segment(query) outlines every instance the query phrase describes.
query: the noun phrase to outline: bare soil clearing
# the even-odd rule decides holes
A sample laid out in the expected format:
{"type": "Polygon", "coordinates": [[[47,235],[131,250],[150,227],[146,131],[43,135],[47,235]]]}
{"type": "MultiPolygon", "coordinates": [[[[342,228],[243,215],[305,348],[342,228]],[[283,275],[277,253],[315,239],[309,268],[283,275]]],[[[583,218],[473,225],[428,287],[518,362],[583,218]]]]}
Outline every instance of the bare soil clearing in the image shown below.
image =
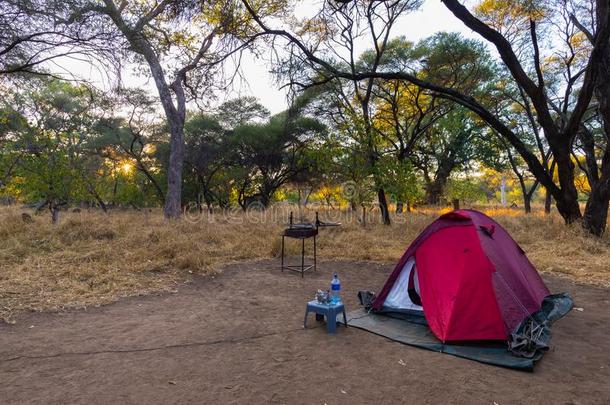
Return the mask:
{"type": "Polygon", "coordinates": [[[339,328],[336,336],[327,335],[324,326],[310,319],[308,330],[302,330],[305,303],[316,289],[327,285],[333,271],[339,271],[345,290],[343,295],[349,310],[357,307],[356,292],[361,289],[379,289],[393,266],[358,262],[326,262],[303,279],[295,273],[281,273],[276,260],[230,265],[218,276],[201,278],[179,288],[176,293],[129,298],[105,307],[56,313],[21,313],[15,325],[0,324],[0,403],[288,403],[327,404],[348,403],[512,404],[525,403],[582,404],[610,403],[610,290],[575,284],[564,279],[544,276],[552,292],[568,291],[574,297],[577,308],[553,327],[553,349],[543,358],[533,374],[503,369],[403,345],[354,328],[339,328]]]}

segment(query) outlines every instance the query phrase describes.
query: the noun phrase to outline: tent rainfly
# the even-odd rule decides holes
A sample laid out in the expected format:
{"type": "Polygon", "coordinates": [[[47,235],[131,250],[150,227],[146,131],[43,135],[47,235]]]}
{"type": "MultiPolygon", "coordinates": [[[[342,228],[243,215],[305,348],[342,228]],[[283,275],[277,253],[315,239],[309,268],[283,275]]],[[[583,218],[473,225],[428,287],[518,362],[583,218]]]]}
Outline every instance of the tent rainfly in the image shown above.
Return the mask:
{"type": "MultiPolygon", "coordinates": [[[[516,331],[523,328],[526,321],[534,319],[541,311],[545,298],[551,297],[548,289],[522,249],[501,226],[483,213],[472,210],[457,210],[441,216],[421,233],[406,251],[383,287],[371,304],[374,312],[405,312],[424,315],[430,329],[441,342],[479,341],[483,340],[510,341],[516,331]]],[[[564,294],[563,303],[564,307],[554,314],[554,319],[542,320],[545,325],[562,316],[572,308],[572,300],[564,294]]]]}

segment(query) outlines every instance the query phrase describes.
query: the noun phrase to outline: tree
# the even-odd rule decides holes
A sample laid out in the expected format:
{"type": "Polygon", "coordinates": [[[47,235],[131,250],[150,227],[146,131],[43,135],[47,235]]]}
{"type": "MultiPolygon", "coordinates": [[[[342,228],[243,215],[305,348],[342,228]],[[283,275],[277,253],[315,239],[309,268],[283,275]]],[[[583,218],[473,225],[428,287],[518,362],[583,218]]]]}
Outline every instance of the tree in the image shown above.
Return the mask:
{"type": "MultiPolygon", "coordinates": [[[[361,113],[362,104],[358,97],[358,87],[354,87],[354,81],[344,80],[333,80],[318,87],[317,98],[314,103],[317,115],[322,116],[347,138],[344,142],[355,145],[369,157],[366,165],[376,184],[375,189],[384,191],[378,196],[384,220],[388,216],[386,194],[386,186],[396,190],[405,188],[394,185],[405,183],[398,173],[409,178],[407,171],[395,169],[410,167],[410,161],[420,141],[435,129],[435,124],[455,108],[451,103],[430,94],[421,88],[400,80],[372,80],[363,82],[363,87],[372,82],[372,90],[367,102],[367,116],[361,113]],[[365,124],[368,116],[369,125],[365,124]]],[[[495,68],[482,46],[474,41],[462,39],[458,34],[440,33],[417,44],[413,44],[400,37],[388,41],[379,61],[379,69],[392,68],[435,79],[446,84],[455,86],[475,94],[484,92],[495,68]]],[[[377,56],[376,50],[369,50],[360,55],[355,66],[355,70],[370,70],[374,64],[377,56]]],[[[445,182],[455,165],[446,160],[442,170],[445,180],[439,180],[437,184],[445,182]]],[[[395,192],[395,196],[408,195],[401,192],[395,192]]],[[[459,145],[464,146],[467,141],[461,140],[459,145]]],[[[397,206],[401,206],[403,201],[397,201],[397,206]]]]}
{"type": "MultiPolygon", "coordinates": [[[[538,180],[554,195],[559,211],[569,223],[581,217],[574,177],[574,165],[571,157],[572,143],[579,131],[595,90],[600,89],[608,74],[602,66],[610,53],[608,48],[610,37],[610,13],[608,3],[603,0],[595,1],[596,16],[590,31],[585,28],[572,2],[554,2],[555,10],[533,2],[518,2],[519,9],[509,20],[510,24],[527,29],[529,37],[523,45],[509,35],[500,31],[508,24],[489,18],[487,23],[480,20],[456,0],[442,0],[446,7],[467,26],[479,34],[495,47],[514,80],[530,101],[536,112],[536,118],[543,131],[553,155],[558,174],[559,190],[554,190],[547,174],[538,180]],[[564,96],[558,96],[555,92],[556,84],[546,76],[541,61],[541,46],[538,36],[538,24],[559,25],[559,34],[568,50],[560,56],[563,60],[558,64],[566,80],[564,96]],[[578,29],[590,33],[591,46],[588,57],[582,57],[573,45],[579,33],[578,29]],[[514,49],[519,45],[532,51],[533,59],[521,60],[514,49]],[[526,71],[528,64],[534,68],[535,80],[526,71]],[[577,82],[581,83],[580,90],[577,95],[572,94],[577,82]]],[[[597,189],[595,198],[589,198],[584,225],[590,232],[600,235],[605,229],[608,205],[608,186],[601,185],[597,189]]],[[[492,9],[506,10],[515,5],[499,2],[490,5],[492,9]]],[[[478,11],[485,18],[485,9],[478,11]]],[[[610,155],[607,144],[605,150],[610,155]]]]}
{"type": "MultiPolygon", "coordinates": [[[[107,67],[112,64],[116,32],[99,26],[92,30],[85,18],[78,24],[70,23],[61,17],[70,10],[71,2],[66,2],[39,0],[0,0],[0,77],[6,78],[29,74],[40,75],[52,75],[48,68],[50,63],[72,58],[87,58],[99,66],[107,67]]],[[[69,70],[60,73],[70,75],[69,70]]]]}
{"type": "MultiPolygon", "coordinates": [[[[323,8],[312,23],[304,25],[302,31],[316,36],[316,48],[323,47],[331,56],[332,62],[347,71],[355,72],[364,68],[374,72],[382,66],[394,49],[403,45],[399,41],[395,43],[390,42],[391,33],[395,23],[400,16],[418,7],[420,2],[416,0],[405,0],[393,2],[357,2],[347,5],[329,2],[327,7],[323,8]],[[370,41],[371,50],[361,56],[357,54],[357,43],[360,39],[370,41]]],[[[308,86],[312,84],[305,75],[310,74],[318,83],[329,83],[326,88],[335,93],[333,106],[340,110],[336,113],[352,123],[354,130],[349,131],[366,156],[368,169],[373,178],[383,223],[387,225],[391,223],[386,194],[378,163],[382,156],[378,142],[379,135],[374,128],[375,93],[375,79],[361,80],[335,80],[330,84],[333,77],[329,77],[311,65],[307,65],[305,60],[295,62],[290,60],[283,71],[293,84],[308,86]]]]}
{"type": "Polygon", "coordinates": [[[270,114],[267,108],[262,105],[256,97],[250,96],[241,97],[226,101],[219,106],[215,114],[216,118],[221,125],[226,128],[234,128],[249,123],[266,120],[270,114]]]}
{"type": "Polygon", "coordinates": [[[177,10],[169,0],[151,4],[122,2],[118,7],[112,0],[105,0],[100,3],[87,3],[74,14],[74,20],[81,20],[92,15],[98,16],[105,21],[100,25],[104,26],[108,18],[122,35],[125,48],[143,58],[148,66],[157,88],[166,117],[171,135],[168,174],[168,182],[164,213],[167,218],[177,218],[181,212],[182,173],[184,152],[184,143],[183,134],[186,111],[187,91],[187,74],[199,67],[203,59],[212,46],[217,33],[216,29],[204,25],[199,33],[177,28],[178,17],[186,18],[189,12],[193,13],[195,9],[187,7],[183,10],[177,10]],[[181,67],[177,69],[169,80],[163,65],[163,56],[168,54],[172,45],[182,47],[181,67]],[[185,43],[182,39],[192,35],[200,43],[198,47],[191,46],[190,41],[185,43]],[[171,41],[171,37],[179,39],[171,41]]]}
{"type": "Polygon", "coordinates": [[[384,180],[383,184],[384,188],[396,202],[396,214],[402,213],[405,202],[407,207],[407,211],[410,211],[412,204],[416,201],[420,199],[420,186],[414,169],[410,160],[399,160],[391,155],[385,155],[379,162],[380,177],[384,180]]]}
{"type": "Polygon", "coordinates": [[[496,172],[504,174],[511,169],[519,185],[525,213],[527,214],[531,213],[531,203],[540,183],[530,174],[526,165],[520,157],[504,139],[493,134],[488,133],[476,140],[478,152],[478,159],[485,168],[489,168],[496,172]]]}
{"type": "MultiPolygon", "coordinates": [[[[97,154],[110,161],[116,166],[126,168],[132,165],[140,173],[153,188],[158,200],[163,204],[165,200],[165,193],[160,179],[161,167],[155,155],[158,146],[166,141],[166,132],[157,117],[155,108],[156,104],[143,89],[121,89],[112,97],[107,97],[109,104],[120,111],[124,111],[124,117],[117,114],[100,119],[95,128],[96,136],[90,141],[96,149],[97,154]]],[[[115,189],[113,194],[116,194],[116,183],[119,177],[115,176],[115,189]]]]}
{"type": "Polygon", "coordinates": [[[579,134],[587,165],[586,174],[591,188],[585,209],[584,220],[585,227],[594,233],[599,234],[605,232],[610,198],[610,72],[608,68],[610,64],[610,40],[608,35],[610,14],[610,6],[607,2],[590,0],[589,7],[576,3],[573,7],[569,16],[573,23],[587,39],[593,48],[592,52],[599,51],[599,56],[593,60],[592,67],[594,71],[595,81],[594,95],[597,102],[595,127],[599,129],[597,136],[586,126],[581,126],[579,134]],[[594,8],[595,14],[591,12],[594,8]],[[597,157],[601,155],[601,160],[597,157]]]}
{"type": "Polygon", "coordinates": [[[468,178],[461,178],[457,177],[449,180],[446,193],[448,198],[451,200],[456,200],[471,203],[482,200],[486,196],[481,186],[474,181],[468,178]]]}
{"type": "Polygon", "coordinates": [[[192,170],[201,191],[201,195],[210,212],[214,202],[225,209],[229,203],[224,173],[231,164],[229,157],[231,153],[226,137],[227,132],[216,118],[202,114],[195,114],[188,119],[185,127],[186,145],[186,163],[192,170]]]}
{"type": "MultiPolygon", "coordinates": [[[[477,125],[469,118],[466,109],[456,109],[455,105],[427,92],[420,87],[398,80],[378,81],[375,90],[378,106],[375,118],[375,127],[381,136],[394,151],[397,159],[403,163],[407,160],[418,161],[420,169],[432,168],[425,164],[431,164],[436,156],[434,180],[430,178],[430,171],[424,171],[424,176],[428,175],[427,190],[428,202],[434,204],[438,202],[451,171],[468,160],[467,146],[477,125]],[[415,156],[418,149],[420,153],[415,156]]],[[[392,69],[411,71],[415,75],[476,95],[484,94],[488,91],[496,68],[484,48],[479,42],[462,38],[459,34],[440,32],[413,46],[398,38],[391,43],[398,42],[402,45],[392,47],[390,54],[383,62],[384,67],[390,65],[392,69]]]]}
{"type": "Polygon", "coordinates": [[[10,183],[18,168],[18,165],[22,157],[18,149],[14,148],[14,143],[28,127],[28,123],[26,118],[10,104],[11,98],[6,97],[3,104],[0,107],[0,151],[3,151],[0,154],[0,191],[4,191],[10,183]]]}
{"type": "Polygon", "coordinates": [[[481,134],[481,127],[465,109],[457,108],[441,118],[424,134],[421,140],[416,146],[411,159],[413,163],[422,173],[425,184],[425,199],[428,204],[439,204],[446,190],[447,183],[452,173],[457,169],[465,169],[468,163],[477,157],[477,152],[475,138],[481,134]]]}
{"type": "Polygon", "coordinates": [[[266,208],[270,203],[275,192],[282,186],[307,169],[307,161],[305,152],[308,141],[324,130],[324,126],[317,120],[305,117],[292,116],[289,111],[272,117],[266,124],[248,124],[236,127],[229,139],[229,144],[236,153],[232,159],[235,164],[244,169],[243,175],[239,189],[239,203],[245,210],[252,202],[257,202],[266,208]]]}
{"type": "MultiPolygon", "coordinates": [[[[484,101],[455,89],[426,80],[405,71],[344,71],[315,48],[308,47],[304,39],[286,30],[270,28],[246,0],[241,0],[259,25],[261,32],[287,39],[294,54],[298,54],[297,61],[306,60],[329,76],[355,80],[368,80],[372,78],[404,80],[426,89],[448,100],[458,103],[474,112],[510,144],[520,154],[532,173],[554,198],[559,212],[568,224],[582,218],[578,201],[578,195],[574,180],[574,165],[571,158],[572,142],[582,124],[583,117],[588,109],[595,89],[606,52],[610,35],[610,15],[607,4],[602,0],[596,0],[595,18],[591,21],[595,29],[591,31],[592,45],[584,58],[569,57],[575,48],[571,46],[576,31],[570,28],[582,26],[582,21],[570,16],[571,3],[560,2],[552,8],[545,8],[533,2],[523,2],[526,13],[515,13],[515,23],[524,24],[528,37],[527,42],[512,43],[499,31],[475,16],[465,7],[456,0],[442,0],[449,10],[466,25],[493,45],[517,86],[521,89],[536,112],[536,120],[540,126],[551,151],[558,174],[558,185],[553,181],[553,177],[542,160],[543,156],[537,156],[526,145],[484,101]],[[566,85],[561,96],[558,92],[557,80],[548,80],[541,64],[541,44],[539,40],[537,27],[543,21],[550,27],[559,25],[554,23],[568,13],[568,19],[565,23],[561,40],[565,45],[560,65],[566,85]]],[[[585,215],[584,225],[591,233],[600,234],[605,230],[605,217],[595,208],[607,206],[603,198],[595,198],[594,208],[587,204],[590,211],[596,211],[595,215],[585,215]]],[[[558,79],[557,71],[546,70],[546,74],[555,73],[554,78],[558,79]]],[[[605,198],[604,187],[600,187],[599,195],[605,198]]],[[[340,7],[348,7],[354,2],[346,1],[340,7]]]]}
{"type": "MultiPolygon", "coordinates": [[[[134,61],[146,64],[157,88],[170,133],[170,145],[164,213],[167,218],[180,217],[181,207],[182,174],[184,155],[184,127],[187,101],[198,98],[203,94],[210,94],[211,80],[218,64],[234,51],[232,38],[241,38],[250,18],[235,8],[233,2],[197,2],[172,0],[133,2],[122,1],[118,6],[113,0],[90,1],[86,0],[72,0],[73,11],[67,19],[74,23],[90,22],[106,28],[109,23],[120,33],[122,51],[132,56],[134,61]]],[[[284,5],[282,1],[273,1],[258,9],[263,14],[275,12],[284,5]]],[[[248,40],[235,46],[241,49],[249,44],[248,40]]]]}
{"type": "MultiPolygon", "coordinates": [[[[493,86],[489,88],[489,97],[495,100],[494,105],[490,107],[494,114],[502,118],[511,131],[518,135],[527,149],[539,158],[546,171],[550,174],[555,183],[557,179],[553,173],[555,164],[547,142],[535,117],[536,113],[524,92],[510,78],[509,73],[501,70],[498,78],[493,86]]],[[[540,184],[539,180],[532,175],[526,163],[520,155],[507,140],[491,130],[485,137],[478,137],[477,146],[483,152],[479,158],[486,166],[500,172],[511,170],[516,177],[520,186],[525,213],[531,213],[531,201],[540,184]]]]}
{"type": "Polygon", "coordinates": [[[56,80],[40,80],[35,82],[24,93],[16,93],[9,99],[5,99],[4,111],[11,109],[10,115],[17,120],[12,125],[10,137],[3,148],[11,156],[15,158],[15,178],[19,178],[15,186],[23,196],[30,200],[40,200],[39,207],[47,206],[52,214],[52,223],[58,222],[60,209],[70,203],[90,196],[104,204],[91,176],[93,172],[89,170],[91,157],[87,154],[90,128],[94,127],[99,113],[96,95],[85,86],[75,86],[56,80]]]}

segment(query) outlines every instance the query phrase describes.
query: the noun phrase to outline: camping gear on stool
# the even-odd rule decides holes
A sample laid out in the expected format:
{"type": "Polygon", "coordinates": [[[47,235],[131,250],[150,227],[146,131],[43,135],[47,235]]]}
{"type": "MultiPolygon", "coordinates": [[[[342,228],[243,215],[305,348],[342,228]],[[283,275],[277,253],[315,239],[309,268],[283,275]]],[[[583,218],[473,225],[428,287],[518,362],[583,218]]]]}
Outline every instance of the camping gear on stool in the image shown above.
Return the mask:
{"type": "Polygon", "coordinates": [[[307,328],[307,318],[309,313],[312,312],[316,314],[316,320],[321,321],[326,315],[327,329],[327,333],[336,333],[337,316],[342,313],[343,315],[343,322],[346,328],[348,327],[345,307],[343,304],[329,304],[321,303],[316,300],[314,300],[307,303],[304,321],[304,328],[307,328]]]}
{"type": "Polygon", "coordinates": [[[340,226],[340,223],[328,223],[320,221],[318,216],[318,212],[316,212],[316,219],[314,224],[302,222],[303,223],[293,223],[293,214],[291,211],[289,227],[284,230],[282,234],[281,251],[281,266],[282,272],[286,269],[298,272],[300,272],[303,278],[305,272],[312,269],[316,271],[317,262],[316,251],[316,240],[318,233],[318,228],[321,227],[340,226]],[[285,238],[287,237],[301,240],[301,265],[284,265],[285,247],[285,238]],[[313,261],[309,264],[305,265],[305,239],[308,239],[313,237],[313,261]]]}
{"type": "Polygon", "coordinates": [[[323,290],[318,289],[315,296],[316,296],[317,303],[318,302],[322,304],[330,304],[331,300],[330,295],[330,290],[323,291],[323,290]]]}
{"type": "MultiPolygon", "coordinates": [[[[407,249],[378,295],[373,298],[369,292],[360,293],[361,302],[377,315],[409,317],[405,325],[414,324],[417,317],[440,343],[467,342],[472,345],[499,343],[512,355],[538,360],[549,345],[549,326],[572,309],[573,302],[567,294],[552,295],[522,249],[500,225],[483,213],[473,210],[457,210],[441,216],[424,230],[407,249]]],[[[369,326],[363,328],[385,336],[374,328],[381,323],[369,321],[369,326]]],[[[483,356],[477,354],[470,357],[482,361],[483,356]]],[[[467,357],[462,349],[460,356],[467,357]]]]}

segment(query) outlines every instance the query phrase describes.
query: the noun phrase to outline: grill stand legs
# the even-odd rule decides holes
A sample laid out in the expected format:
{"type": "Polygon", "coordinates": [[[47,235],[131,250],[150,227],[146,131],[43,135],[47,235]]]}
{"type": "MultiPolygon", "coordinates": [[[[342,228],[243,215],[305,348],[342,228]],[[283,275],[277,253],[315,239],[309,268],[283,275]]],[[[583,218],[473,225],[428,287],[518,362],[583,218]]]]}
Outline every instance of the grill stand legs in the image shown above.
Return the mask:
{"type": "Polygon", "coordinates": [[[281,267],[282,273],[286,269],[294,271],[301,273],[302,279],[305,272],[311,269],[317,272],[317,235],[313,235],[313,263],[308,265],[305,264],[305,238],[296,238],[301,240],[301,261],[300,265],[285,265],[285,235],[282,235],[281,250],[281,267]]]}

